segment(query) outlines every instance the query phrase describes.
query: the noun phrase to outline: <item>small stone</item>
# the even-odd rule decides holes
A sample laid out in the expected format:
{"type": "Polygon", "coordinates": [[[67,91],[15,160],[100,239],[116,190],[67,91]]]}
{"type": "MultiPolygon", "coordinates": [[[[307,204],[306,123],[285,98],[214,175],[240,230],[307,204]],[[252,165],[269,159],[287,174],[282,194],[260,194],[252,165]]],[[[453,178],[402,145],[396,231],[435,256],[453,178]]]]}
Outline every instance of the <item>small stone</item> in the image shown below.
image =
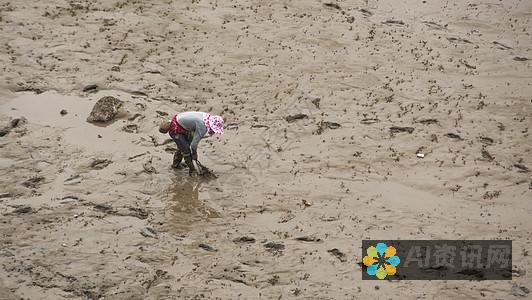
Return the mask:
{"type": "Polygon", "coordinates": [[[66,109],[62,109],[60,112],[60,115],[64,116],[64,115],[68,114],[68,111],[66,109]]]}
{"type": "Polygon", "coordinates": [[[303,198],[302,203],[304,206],[304,207],[308,207],[312,206],[312,203],[308,202],[308,201],[304,199],[303,198]]]}

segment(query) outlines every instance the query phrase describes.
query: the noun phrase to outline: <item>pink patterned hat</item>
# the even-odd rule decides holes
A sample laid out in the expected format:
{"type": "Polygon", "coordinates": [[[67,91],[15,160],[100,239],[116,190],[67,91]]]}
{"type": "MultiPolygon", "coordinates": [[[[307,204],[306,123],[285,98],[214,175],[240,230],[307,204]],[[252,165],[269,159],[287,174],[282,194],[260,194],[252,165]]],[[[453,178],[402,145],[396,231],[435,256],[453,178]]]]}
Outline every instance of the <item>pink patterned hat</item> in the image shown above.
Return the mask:
{"type": "Polygon", "coordinates": [[[224,126],[224,121],[222,117],[216,115],[212,115],[208,113],[205,113],[203,118],[205,126],[208,128],[210,134],[213,134],[212,133],[221,135],[224,133],[223,124],[224,126]]]}

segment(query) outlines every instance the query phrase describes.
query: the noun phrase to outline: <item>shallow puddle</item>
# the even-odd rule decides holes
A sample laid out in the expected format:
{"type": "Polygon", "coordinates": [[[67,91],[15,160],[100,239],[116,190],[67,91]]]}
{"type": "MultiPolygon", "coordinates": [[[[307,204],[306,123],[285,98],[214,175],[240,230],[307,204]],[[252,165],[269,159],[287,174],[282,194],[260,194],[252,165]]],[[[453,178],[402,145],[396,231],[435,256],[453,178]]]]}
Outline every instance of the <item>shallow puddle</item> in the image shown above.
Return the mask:
{"type": "Polygon", "coordinates": [[[211,218],[219,218],[221,215],[204,200],[209,199],[209,193],[201,186],[208,184],[200,178],[184,176],[178,176],[173,180],[171,185],[167,191],[168,195],[167,222],[173,225],[177,228],[182,228],[184,229],[189,226],[195,226],[211,218]]]}

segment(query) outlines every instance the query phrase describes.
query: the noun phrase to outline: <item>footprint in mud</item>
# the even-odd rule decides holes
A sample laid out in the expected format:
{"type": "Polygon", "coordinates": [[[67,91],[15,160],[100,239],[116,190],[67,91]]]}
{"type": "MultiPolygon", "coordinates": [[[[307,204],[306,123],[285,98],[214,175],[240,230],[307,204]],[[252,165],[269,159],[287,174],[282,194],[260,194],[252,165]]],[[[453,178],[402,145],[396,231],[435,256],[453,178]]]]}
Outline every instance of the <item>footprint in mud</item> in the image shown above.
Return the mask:
{"type": "Polygon", "coordinates": [[[387,20],[383,22],[382,23],[382,24],[392,26],[405,26],[407,25],[403,22],[405,21],[399,20],[387,20]]]}
{"type": "Polygon", "coordinates": [[[199,178],[183,176],[183,177],[174,179],[168,190],[168,204],[167,215],[169,218],[168,223],[180,227],[185,227],[199,225],[198,223],[206,220],[210,218],[217,218],[221,216],[217,211],[209,206],[206,202],[201,199],[200,195],[201,185],[205,182],[199,178]]]}
{"type": "Polygon", "coordinates": [[[445,30],[447,28],[447,24],[445,25],[441,25],[437,23],[428,21],[422,23],[426,24],[425,25],[431,29],[441,30],[445,30]]]}
{"type": "Polygon", "coordinates": [[[390,133],[394,134],[404,132],[406,132],[410,134],[415,130],[413,127],[407,127],[397,126],[393,126],[391,127],[390,128],[390,133]]]}
{"type": "Polygon", "coordinates": [[[458,37],[448,37],[447,40],[451,42],[459,44],[458,43],[468,44],[472,44],[472,42],[464,38],[458,37]]]}
{"type": "Polygon", "coordinates": [[[363,13],[361,14],[365,17],[369,17],[373,15],[374,14],[370,11],[366,9],[362,8],[358,10],[360,11],[358,12],[363,13]]]}
{"type": "Polygon", "coordinates": [[[508,50],[513,49],[513,48],[502,43],[501,42],[493,41],[493,44],[496,45],[497,48],[501,50],[508,50]]]}

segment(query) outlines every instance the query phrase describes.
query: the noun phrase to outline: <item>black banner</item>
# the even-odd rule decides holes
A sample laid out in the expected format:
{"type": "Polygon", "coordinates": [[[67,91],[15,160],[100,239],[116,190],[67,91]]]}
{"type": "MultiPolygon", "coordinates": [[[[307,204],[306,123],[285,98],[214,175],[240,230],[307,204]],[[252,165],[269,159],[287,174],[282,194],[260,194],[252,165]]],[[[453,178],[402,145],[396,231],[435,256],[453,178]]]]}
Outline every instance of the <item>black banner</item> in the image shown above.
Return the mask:
{"type": "Polygon", "coordinates": [[[512,280],[512,241],[508,240],[362,240],[362,280],[378,280],[382,279],[399,280],[512,280]]]}

